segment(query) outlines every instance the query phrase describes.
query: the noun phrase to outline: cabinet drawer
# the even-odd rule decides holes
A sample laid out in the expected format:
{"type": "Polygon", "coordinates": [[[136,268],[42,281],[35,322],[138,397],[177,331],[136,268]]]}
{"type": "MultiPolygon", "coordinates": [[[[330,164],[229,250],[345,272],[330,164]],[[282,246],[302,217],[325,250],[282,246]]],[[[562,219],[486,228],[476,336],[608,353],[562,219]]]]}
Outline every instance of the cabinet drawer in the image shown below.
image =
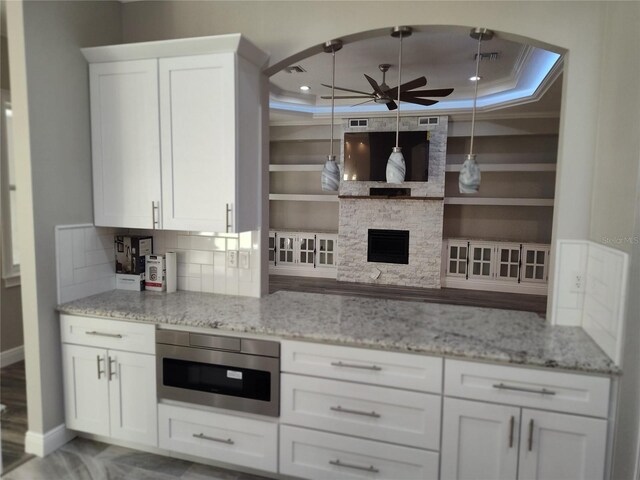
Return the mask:
{"type": "Polygon", "coordinates": [[[282,371],[317,376],[405,389],[437,393],[442,392],[442,359],[438,357],[347,347],[292,341],[282,341],[282,371]]]}
{"type": "Polygon", "coordinates": [[[61,338],[63,343],[68,343],[141,353],[155,354],[155,325],[88,317],[61,314],[61,338]]]}
{"type": "Polygon", "coordinates": [[[340,433],[429,449],[438,450],[440,426],[441,396],[386,388],[287,374],[282,374],[282,391],[281,418],[284,423],[320,429],[340,433]]]}
{"type": "Polygon", "coordinates": [[[552,372],[514,367],[493,365],[453,360],[445,360],[445,395],[550,410],[601,417],[607,417],[608,411],[610,378],[574,374],[561,372],[552,372]]]}
{"type": "Polygon", "coordinates": [[[322,480],[331,479],[349,479],[368,478],[398,480],[402,479],[421,480],[436,480],[438,476],[438,453],[366,440],[283,425],[280,430],[280,473],[297,477],[322,480]]]}
{"type": "Polygon", "coordinates": [[[278,425],[274,422],[268,422],[170,405],[160,404],[158,409],[159,417],[159,446],[164,449],[183,453],[217,461],[273,472],[277,472],[277,453],[278,425]]]}

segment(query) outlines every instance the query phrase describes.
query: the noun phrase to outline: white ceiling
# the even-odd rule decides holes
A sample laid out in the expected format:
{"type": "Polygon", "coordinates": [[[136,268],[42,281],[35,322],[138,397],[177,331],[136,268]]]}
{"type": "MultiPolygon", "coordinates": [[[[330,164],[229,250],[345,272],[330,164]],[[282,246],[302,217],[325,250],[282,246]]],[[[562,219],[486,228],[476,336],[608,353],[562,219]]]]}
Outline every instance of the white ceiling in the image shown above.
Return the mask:
{"type": "MultiPolygon", "coordinates": [[[[403,41],[403,60],[402,83],[424,75],[427,79],[426,89],[454,88],[454,92],[441,101],[466,101],[467,111],[474,92],[474,83],[468,79],[475,73],[475,57],[478,41],[470,37],[470,29],[463,27],[431,27],[417,31],[403,41]]],[[[520,87],[525,80],[540,73],[542,63],[539,58],[549,53],[533,46],[504,39],[496,34],[492,40],[482,42],[482,53],[498,52],[497,60],[482,60],[480,66],[479,97],[506,95],[520,87]]],[[[378,83],[382,83],[382,75],[377,66],[383,62],[393,65],[387,74],[386,83],[392,87],[397,86],[399,40],[388,35],[346,43],[336,54],[336,86],[368,92],[373,91],[363,74],[373,77],[378,83]]],[[[331,101],[319,97],[330,94],[331,89],[320,84],[331,84],[331,54],[319,53],[295,63],[307,71],[302,73],[287,73],[284,69],[271,77],[271,100],[286,105],[303,105],[326,108],[331,101]],[[304,94],[299,88],[302,84],[309,86],[310,90],[304,94]]],[[[557,76],[548,75],[536,92],[536,97],[530,92],[514,101],[510,99],[505,105],[529,103],[540,98],[542,93],[557,76]]],[[[336,100],[336,106],[349,107],[359,100],[336,100]]],[[[403,110],[410,110],[412,105],[403,103],[403,110]]],[[[336,91],[336,95],[351,95],[345,92],[336,91]]],[[[435,109],[443,103],[430,108],[435,109]]]]}

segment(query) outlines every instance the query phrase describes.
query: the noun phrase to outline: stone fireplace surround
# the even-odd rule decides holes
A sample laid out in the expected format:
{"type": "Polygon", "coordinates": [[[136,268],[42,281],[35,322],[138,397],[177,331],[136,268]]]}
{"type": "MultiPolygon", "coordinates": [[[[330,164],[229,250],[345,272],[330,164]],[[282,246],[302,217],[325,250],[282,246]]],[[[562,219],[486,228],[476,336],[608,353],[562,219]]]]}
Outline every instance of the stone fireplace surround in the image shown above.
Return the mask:
{"type": "MultiPolygon", "coordinates": [[[[418,126],[418,117],[403,117],[400,123],[400,131],[419,130],[430,131],[429,165],[428,182],[408,182],[392,185],[382,182],[341,181],[339,197],[338,267],[337,277],[339,281],[433,288],[440,288],[444,199],[444,187],[448,122],[446,117],[439,117],[439,125],[418,126]],[[369,229],[409,230],[409,264],[367,262],[367,241],[369,229]],[[370,188],[392,187],[412,189],[410,197],[393,198],[369,196],[370,188]]],[[[368,131],[395,131],[395,118],[370,118],[368,128],[349,128],[347,120],[343,126],[344,132],[368,131]]],[[[340,161],[344,162],[344,145],[342,145],[340,161]]]]}

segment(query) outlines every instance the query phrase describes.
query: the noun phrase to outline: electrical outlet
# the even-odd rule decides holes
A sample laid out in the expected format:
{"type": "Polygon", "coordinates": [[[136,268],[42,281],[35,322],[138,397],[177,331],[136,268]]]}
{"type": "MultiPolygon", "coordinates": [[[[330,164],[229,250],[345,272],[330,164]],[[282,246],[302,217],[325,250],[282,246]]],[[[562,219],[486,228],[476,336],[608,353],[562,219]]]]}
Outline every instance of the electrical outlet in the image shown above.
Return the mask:
{"type": "Polygon", "coordinates": [[[240,251],[239,254],[239,268],[244,269],[249,269],[250,267],[250,253],[247,251],[240,251]]]}
{"type": "Polygon", "coordinates": [[[236,250],[230,250],[226,252],[227,267],[230,268],[238,268],[238,251],[236,250]]]}
{"type": "Polygon", "coordinates": [[[575,272],[574,273],[574,279],[572,291],[578,293],[584,292],[585,288],[585,277],[583,272],[577,271],[575,272]]]}

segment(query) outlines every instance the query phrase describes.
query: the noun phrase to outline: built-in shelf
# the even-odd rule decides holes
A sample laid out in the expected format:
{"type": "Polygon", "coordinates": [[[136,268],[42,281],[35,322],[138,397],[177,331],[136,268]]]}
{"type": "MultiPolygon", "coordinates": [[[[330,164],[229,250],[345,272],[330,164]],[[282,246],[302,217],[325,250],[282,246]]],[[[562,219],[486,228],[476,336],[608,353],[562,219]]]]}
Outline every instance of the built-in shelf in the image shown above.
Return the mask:
{"type": "MultiPolygon", "coordinates": [[[[484,163],[480,165],[481,173],[490,172],[551,172],[556,171],[556,163],[537,163],[505,164],[494,164],[484,163]]],[[[462,169],[462,164],[448,164],[445,168],[445,172],[458,172],[462,169]]]]}
{"type": "Polygon", "coordinates": [[[324,169],[322,164],[272,164],[268,166],[270,172],[307,172],[316,171],[320,172],[324,169]]]}
{"type": "Polygon", "coordinates": [[[338,194],[277,194],[271,193],[269,196],[269,200],[294,201],[324,202],[338,202],[338,194]]]}
{"type": "Polygon", "coordinates": [[[516,198],[466,197],[447,197],[443,200],[445,204],[454,205],[482,205],[505,206],[530,206],[534,207],[538,206],[553,207],[554,203],[554,199],[532,198],[516,198]]]}

